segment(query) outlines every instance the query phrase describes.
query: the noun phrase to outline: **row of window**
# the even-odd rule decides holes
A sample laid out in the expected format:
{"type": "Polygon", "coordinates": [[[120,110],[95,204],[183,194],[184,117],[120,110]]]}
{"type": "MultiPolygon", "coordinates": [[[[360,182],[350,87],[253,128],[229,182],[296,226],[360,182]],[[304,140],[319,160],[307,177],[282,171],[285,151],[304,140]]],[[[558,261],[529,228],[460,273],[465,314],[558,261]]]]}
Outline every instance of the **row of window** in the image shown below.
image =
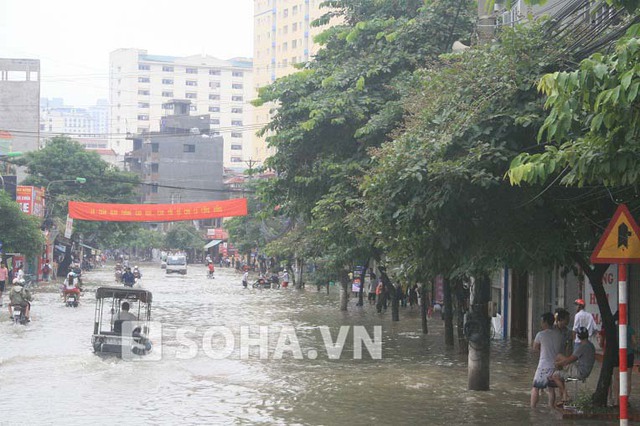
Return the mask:
{"type": "MultiPolygon", "coordinates": [[[[167,79],[162,79],[162,85],[174,85],[174,79],[165,78],[167,79]]],[[[151,81],[150,77],[138,77],[138,83],[150,83],[151,81]]],[[[221,86],[220,82],[214,81],[209,82],[209,88],[220,88],[221,86]]],[[[243,89],[243,83],[232,83],[231,88],[234,89],[243,89]]],[[[198,86],[197,81],[193,80],[187,80],[186,83],[187,86],[198,86]]]]}
{"type": "MultiPolygon", "coordinates": [[[[150,71],[151,69],[150,65],[141,63],[138,66],[138,70],[145,71],[150,71]]],[[[188,74],[198,74],[200,69],[196,68],[191,68],[187,67],[184,71],[188,74]]],[[[208,72],[209,75],[220,76],[222,71],[219,69],[209,69],[208,72]]],[[[171,66],[162,66],[162,72],[174,72],[175,67],[171,66]]],[[[232,71],[232,77],[243,77],[245,72],[240,71],[232,71]]]]}
{"type": "MultiPolygon", "coordinates": [[[[196,144],[183,144],[183,152],[192,153],[196,152],[196,144]]],[[[159,143],[151,143],[151,149],[153,153],[158,153],[160,150],[159,143]]],[[[156,163],[152,163],[151,170],[153,173],[157,173],[159,170],[159,165],[156,163]]],[[[231,150],[242,150],[242,145],[236,143],[231,145],[231,150]]]]}
{"type": "MultiPolygon", "coordinates": [[[[243,96],[239,95],[234,95],[230,97],[232,102],[243,102],[244,100],[243,96]]],[[[174,91],[162,91],[161,96],[164,97],[170,97],[170,98],[174,97],[174,91]]],[[[138,95],[145,96],[150,96],[150,91],[146,89],[138,90],[138,95]]],[[[219,94],[209,94],[209,100],[220,100],[221,98],[219,94]]],[[[197,99],[197,94],[196,97],[197,99]]]]}

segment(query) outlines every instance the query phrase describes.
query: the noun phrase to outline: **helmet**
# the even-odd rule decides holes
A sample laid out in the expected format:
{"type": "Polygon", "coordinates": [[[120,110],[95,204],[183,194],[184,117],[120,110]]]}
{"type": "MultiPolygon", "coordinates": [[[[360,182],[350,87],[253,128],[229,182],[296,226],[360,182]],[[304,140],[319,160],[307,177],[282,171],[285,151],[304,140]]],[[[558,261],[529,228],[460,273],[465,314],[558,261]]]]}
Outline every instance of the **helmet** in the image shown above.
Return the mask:
{"type": "Polygon", "coordinates": [[[135,264],[134,269],[138,269],[139,268],[137,264],[136,266],[135,264]]]}
{"type": "Polygon", "coordinates": [[[12,282],[15,285],[21,285],[21,283],[19,279],[18,278],[14,278],[12,282]]]}
{"type": "Polygon", "coordinates": [[[575,305],[583,306],[584,308],[585,304],[585,301],[582,299],[576,299],[574,302],[575,305]]]}

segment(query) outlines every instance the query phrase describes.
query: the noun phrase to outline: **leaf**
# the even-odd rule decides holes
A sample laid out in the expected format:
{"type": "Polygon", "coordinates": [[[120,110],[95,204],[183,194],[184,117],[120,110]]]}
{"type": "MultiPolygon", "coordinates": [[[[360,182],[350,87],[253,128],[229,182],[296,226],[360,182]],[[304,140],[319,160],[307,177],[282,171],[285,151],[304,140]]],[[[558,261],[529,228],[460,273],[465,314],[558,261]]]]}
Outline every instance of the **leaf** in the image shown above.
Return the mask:
{"type": "Polygon", "coordinates": [[[364,88],[365,84],[365,80],[364,76],[360,76],[357,81],[356,84],[356,90],[358,91],[362,91],[364,88]]]}

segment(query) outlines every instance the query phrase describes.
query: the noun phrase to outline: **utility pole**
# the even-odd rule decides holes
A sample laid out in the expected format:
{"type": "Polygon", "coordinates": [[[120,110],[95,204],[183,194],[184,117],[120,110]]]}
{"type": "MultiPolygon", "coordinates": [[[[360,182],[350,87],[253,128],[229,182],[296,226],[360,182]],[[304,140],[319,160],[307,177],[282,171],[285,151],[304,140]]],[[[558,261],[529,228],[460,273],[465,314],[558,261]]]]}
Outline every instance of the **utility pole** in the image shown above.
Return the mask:
{"type": "MultiPolygon", "coordinates": [[[[491,324],[487,309],[491,298],[491,279],[485,272],[478,272],[472,285],[470,297],[470,309],[466,317],[464,326],[465,336],[469,342],[468,361],[468,390],[486,391],[490,389],[490,328],[491,324]]],[[[478,26],[477,31],[479,45],[489,44],[494,37],[496,21],[493,10],[487,10],[487,0],[478,0],[478,26]]]]}
{"type": "Polygon", "coordinates": [[[494,37],[496,21],[495,16],[492,10],[487,10],[487,0],[478,0],[478,25],[477,31],[479,44],[485,44],[490,42],[494,37]]]}

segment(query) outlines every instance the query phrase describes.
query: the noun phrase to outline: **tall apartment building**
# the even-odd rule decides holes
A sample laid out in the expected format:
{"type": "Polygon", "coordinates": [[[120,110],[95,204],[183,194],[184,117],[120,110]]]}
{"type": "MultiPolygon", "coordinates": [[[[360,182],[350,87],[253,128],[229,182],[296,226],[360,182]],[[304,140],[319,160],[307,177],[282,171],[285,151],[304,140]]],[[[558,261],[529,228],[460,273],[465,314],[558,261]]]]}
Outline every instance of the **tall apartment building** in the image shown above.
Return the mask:
{"type": "MultiPolygon", "coordinates": [[[[0,58],[0,155],[11,151],[27,152],[39,149],[39,129],[40,73],[40,61],[31,59],[6,59],[0,58]]],[[[24,176],[24,172],[18,169],[18,181],[24,176]]]]}
{"type": "Polygon", "coordinates": [[[110,103],[111,107],[109,132],[112,148],[120,155],[132,150],[132,141],[127,139],[127,135],[161,131],[161,117],[167,116],[173,100],[190,100],[191,112],[196,115],[210,114],[211,135],[222,136],[224,143],[224,167],[240,169],[251,151],[252,136],[255,132],[253,109],[249,102],[254,98],[252,59],[240,58],[222,60],[209,56],[199,55],[184,57],[149,55],[146,50],[132,49],[118,49],[110,54],[110,103]]]}
{"type": "MultiPolygon", "coordinates": [[[[254,82],[256,90],[273,82],[278,78],[296,71],[295,64],[309,62],[317,52],[319,46],[313,42],[313,37],[325,28],[312,28],[311,23],[327,11],[319,7],[323,0],[254,0],[254,49],[253,68],[254,82]]],[[[263,161],[270,153],[263,138],[256,137],[254,131],[252,160],[263,161]]],[[[256,128],[261,128],[270,121],[270,111],[273,105],[266,105],[259,108],[254,108],[256,128]]]]}

